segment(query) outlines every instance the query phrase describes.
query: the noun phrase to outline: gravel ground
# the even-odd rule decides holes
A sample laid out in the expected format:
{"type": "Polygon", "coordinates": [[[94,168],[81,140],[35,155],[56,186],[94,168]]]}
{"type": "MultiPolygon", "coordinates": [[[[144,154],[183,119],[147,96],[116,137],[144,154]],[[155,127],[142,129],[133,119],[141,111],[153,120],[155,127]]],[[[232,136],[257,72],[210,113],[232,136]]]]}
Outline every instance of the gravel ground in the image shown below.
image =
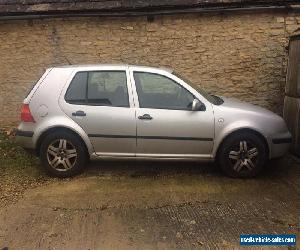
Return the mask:
{"type": "Polygon", "coordinates": [[[0,198],[0,208],[8,205],[9,204],[14,203],[19,200],[27,189],[37,187],[46,183],[51,182],[59,181],[58,179],[50,178],[45,174],[40,165],[38,158],[28,154],[20,147],[15,143],[14,137],[6,134],[10,132],[0,131],[0,198]]]}
{"type": "Polygon", "coordinates": [[[42,170],[37,159],[29,157],[10,140],[2,135],[0,145],[1,158],[0,175],[1,180],[0,189],[1,204],[0,213],[0,248],[17,249],[240,249],[238,236],[242,233],[296,233],[298,237],[298,246],[299,250],[300,224],[300,164],[299,159],[289,155],[280,160],[270,161],[266,169],[258,178],[245,180],[225,178],[214,165],[188,162],[174,162],[102,161],[89,164],[84,174],[74,178],[62,180],[47,177],[42,170]]]}

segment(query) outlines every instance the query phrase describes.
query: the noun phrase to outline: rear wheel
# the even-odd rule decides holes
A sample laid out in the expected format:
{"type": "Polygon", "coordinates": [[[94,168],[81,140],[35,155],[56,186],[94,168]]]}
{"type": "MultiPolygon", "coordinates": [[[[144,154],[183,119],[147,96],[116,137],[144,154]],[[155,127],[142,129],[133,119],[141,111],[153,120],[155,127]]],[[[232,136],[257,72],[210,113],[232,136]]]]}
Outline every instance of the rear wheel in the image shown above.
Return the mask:
{"type": "Polygon", "coordinates": [[[67,132],[55,132],[48,135],[43,141],[41,145],[40,154],[41,161],[47,172],[54,176],[61,177],[69,177],[77,174],[84,168],[87,158],[87,154],[84,146],[80,139],[77,136],[67,132]]]}
{"type": "Polygon", "coordinates": [[[231,177],[243,178],[252,177],[256,176],[262,169],[266,162],[267,158],[267,149],[265,144],[261,138],[257,135],[253,133],[245,132],[243,133],[238,133],[234,134],[227,138],[225,140],[222,144],[220,149],[218,153],[218,162],[221,168],[225,174],[231,177]]]}

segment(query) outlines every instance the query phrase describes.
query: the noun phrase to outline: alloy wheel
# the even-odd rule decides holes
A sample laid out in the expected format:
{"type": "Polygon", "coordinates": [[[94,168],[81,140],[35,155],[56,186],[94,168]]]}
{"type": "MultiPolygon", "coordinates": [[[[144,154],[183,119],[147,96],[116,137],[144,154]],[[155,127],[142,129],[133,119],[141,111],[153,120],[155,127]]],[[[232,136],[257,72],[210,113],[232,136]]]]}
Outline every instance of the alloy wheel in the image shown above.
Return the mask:
{"type": "Polygon", "coordinates": [[[49,165],[53,168],[58,171],[66,171],[70,169],[75,165],[77,158],[77,152],[75,146],[69,141],[65,139],[58,139],[54,141],[48,146],[47,153],[47,157],[49,165]]]}
{"type": "Polygon", "coordinates": [[[229,153],[229,158],[233,167],[233,170],[237,172],[246,171],[252,171],[255,167],[257,163],[258,149],[254,145],[249,142],[244,140],[245,141],[240,141],[238,145],[235,145],[229,153]]]}

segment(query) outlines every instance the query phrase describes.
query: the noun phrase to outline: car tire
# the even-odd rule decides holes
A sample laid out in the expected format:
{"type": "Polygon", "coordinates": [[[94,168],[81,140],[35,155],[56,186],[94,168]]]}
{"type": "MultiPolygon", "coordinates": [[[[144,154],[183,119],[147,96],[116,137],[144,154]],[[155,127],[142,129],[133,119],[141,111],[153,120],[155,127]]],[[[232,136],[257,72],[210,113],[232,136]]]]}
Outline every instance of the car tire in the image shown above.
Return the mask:
{"type": "Polygon", "coordinates": [[[259,136],[254,133],[248,132],[239,132],[241,133],[236,133],[226,138],[222,144],[218,153],[218,164],[220,165],[221,169],[227,176],[237,178],[249,178],[257,176],[263,168],[267,160],[267,147],[264,141],[259,136]]]}
{"type": "Polygon", "coordinates": [[[61,131],[59,132],[55,132],[50,134],[45,137],[41,144],[40,151],[40,157],[42,164],[50,175],[63,178],[68,177],[74,176],[82,171],[86,163],[87,159],[87,154],[85,146],[79,137],[69,132],[61,131]]]}

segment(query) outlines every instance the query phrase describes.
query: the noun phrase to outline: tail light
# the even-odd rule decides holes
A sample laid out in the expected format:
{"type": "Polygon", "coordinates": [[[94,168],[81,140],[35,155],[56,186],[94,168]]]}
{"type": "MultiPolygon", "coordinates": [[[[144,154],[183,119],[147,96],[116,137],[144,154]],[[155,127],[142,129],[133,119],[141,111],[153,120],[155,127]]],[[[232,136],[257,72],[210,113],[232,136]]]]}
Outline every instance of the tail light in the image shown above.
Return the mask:
{"type": "Polygon", "coordinates": [[[31,116],[31,112],[28,104],[23,104],[21,110],[21,121],[26,122],[35,122],[35,121],[32,115],[31,116]]]}

